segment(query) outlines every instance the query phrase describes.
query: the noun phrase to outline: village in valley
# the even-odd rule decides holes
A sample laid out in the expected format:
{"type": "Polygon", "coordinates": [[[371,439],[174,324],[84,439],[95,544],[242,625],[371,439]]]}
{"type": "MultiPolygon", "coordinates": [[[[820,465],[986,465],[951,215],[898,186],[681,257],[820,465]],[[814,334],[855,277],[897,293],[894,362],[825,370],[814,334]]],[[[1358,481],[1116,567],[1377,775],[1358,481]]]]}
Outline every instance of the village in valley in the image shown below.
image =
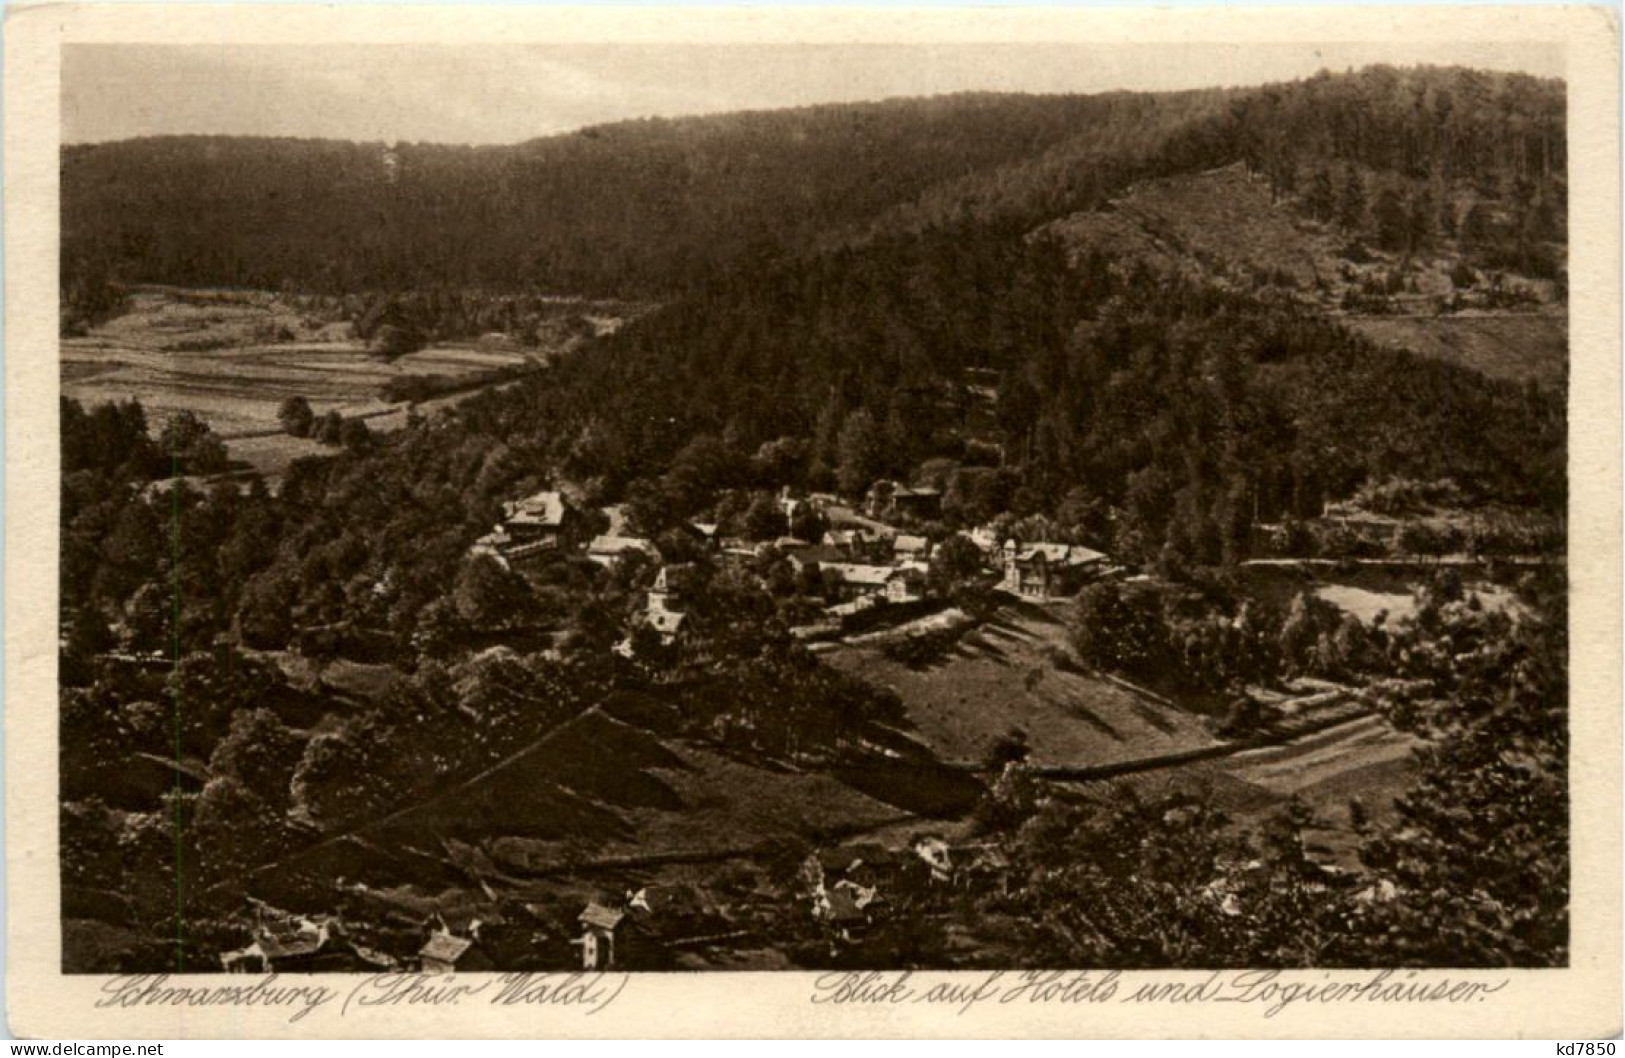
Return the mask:
{"type": "MultiPolygon", "coordinates": [[[[940,490],[929,487],[910,488],[884,480],[874,484],[859,512],[827,492],[794,498],[786,488],[774,501],[758,495],[753,502],[774,502],[784,528],[823,529],[817,539],[807,540],[787,533],[765,541],[719,535],[717,523],[688,522],[680,528],[711,561],[741,569],[782,558],[801,585],[811,584],[832,601],[811,622],[789,625],[792,636],[810,641],[837,639],[853,619],[883,604],[921,604],[909,609],[890,608],[884,612],[892,624],[946,605],[944,596],[930,587],[932,539],[886,522],[897,519],[914,528],[940,519],[940,490]]],[[[984,526],[954,534],[976,550],[960,547],[961,575],[988,580],[1010,595],[1043,599],[1074,595],[1087,581],[1124,572],[1108,563],[1104,554],[1074,543],[999,541],[996,528],[984,526]]],[[[489,557],[507,570],[528,557],[581,545],[577,527],[587,519],[560,490],[542,492],[505,505],[505,520],[472,546],[471,555],[489,557]]],[[[689,566],[662,564],[655,542],[627,531],[623,507],[598,511],[611,528],[583,545],[588,559],[610,569],[635,556],[659,566],[634,630],[649,629],[665,647],[675,643],[683,631],[682,582],[694,572],[689,566]]],[[[635,638],[629,634],[615,649],[632,657],[635,638]]]]}
{"type": "MultiPolygon", "coordinates": [[[[812,653],[875,651],[915,668],[939,663],[944,651],[987,622],[1018,612],[1063,622],[1074,599],[1089,586],[1151,584],[1154,580],[1081,543],[1011,536],[1020,523],[1008,517],[967,529],[946,529],[939,487],[879,480],[855,501],[828,492],[762,491],[724,498],[727,521],[677,521],[656,535],[638,535],[623,503],[593,508],[573,489],[547,489],[501,503],[501,520],[471,545],[467,558],[519,579],[582,560],[635,589],[611,651],[658,683],[711,656],[687,613],[714,578],[741,578],[778,602],[777,622],[812,653]]],[[[555,899],[539,903],[498,889],[514,883],[490,858],[464,854],[456,861],[476,886],[462,898],[421,901],[421,948],[397,927],[389,950],[377,946],[377,929],[348,923],[340,913],[292,913],[255,900],[250,942],[219,956],[229,972],[406,969],[432,974],[511,968],[604,970],[775,964],[789,935],[801,962],[870,966],[895,931],[951,921],[961,902],[994,899],[1012,886],[1008,844],[979,825],[928,812],[913,820],[898,817],[846,840],[767,844],[732,854],[698,854],[698,872],[681,855],[648,857],[642,869],[578,867],[576,915],[555,899]],[[719,886],[715,875],[731,862],[761,869],[719,886]]],[[[1261,682],[1207,721],[1192,748],[1065,762],[1032,752],[1015,725],[985,760],[952,764],[995,780],[993,790],[1043,778],[1088,786],[1149,775],[1157,782],[1203,760],[1259,757],[1265,772],[1291,764],[1293,749],[1273,750],[1329,729],[1349,738],[1311,746],[1310,757],[1346,748],[1351,759],[1326,771],[1330,781],[1376,766],[1400,770],[1414,741],[1384,731],[1366,689],[1306,675],[1271,687],[1261,682]]],[[[1364,543],[1366,561],[1394,572],[1442,561],[1398,552],[1398,526],[1355,508],[1331,510],[1320,531],[1364,543]]],[[[1153,690],[1109,673],[1094,673],[1144,706],[1173,704],[1153,690]]],[[[385,895],[339,877],[333,884],[349,903],[374,903],[385,895]]],[[[1205,896],[1226,914],[1241,914],[1228,882],[1211,886],[1205,896]]],[[[1317,855],[1328,872],[1343,873],[1347,854],[1323,848],[1317,855]]],[[[1299,560],[1259,558],[1260,570],[1290,568],[1299,560]]],[[[1392,888],[1369,887],[1366,900],[1392,899],[1392,888]]],[[[1276,527],[1262,526],[1260,550],[1281,535],[1276,527]]],[[[493,644],[485,654],[500,657],[510,648],[493,644]]],[[[385,900],[403,917],[398,893],[385,900]]],[[[1046,661],[1066,668],[1052,646],[1046,661]]],[[[1477,600],[1495,599],[1482,583],[1477,600]]]]}
{"type": "MultiPolygon", "coordinates": [[[[622,505],[586,510],[562,490],[547,490],[503,503],[503,520],[471,546],[469,556],[511,571],[579,555],[610,571],[635,563],[654,570],[643,601],[614,650],[628,660],[666,660],[664,652],[697,648],[685,635],[685,584],[693,584],[701,565],[754,577],[763,564],[787,563],[797,582],[833,601],[787,630],[796,639],[827,649],[856,634],[902,642],[942,627],[939,616],[953,605],[953,589],[975,584],[1018,599],[1043,603],[1069,598],[1089,582],[1128,575],[1099,552],[1079,544],[1001,539],[994,525],[941,535],[941,489],[882,480],[853,505],[830,493],[758,495],[750,500],[777,513],[752,518],[757,527],[787,530],[767,540],[719,534],[718,523],[688,522],[675,530],[692,541],[697,561],[664,564],[655,541],[631,532],[622,505]],[[934,536],[957,555],[954,582],[933,573],[934,536]],[[818,537],[810,541],[791,534],[792,528],[818,537]]],[[[902,915],[934,888],[998,886],[1008,864],[995,842],[952,843],[929,831],[890,845],[875,840],[835,844],[808,852],[786,895],[829,940],[833,955],[852,944],[890,904],[902,915]]],[[[254,935],[249,945],[220,955],[227,972],[308,972],[322,969],[413,968],[427,974],[493,970],[506,963],[488,950],[491,934],[515,934],[507,917],[496,906],[448,914],[436,908],[425,926],[426,940],[414,957],[398,958],[353,941],[339,915],[299,915],[256,904],[254,935]]],[[[753,932],[692,884],[645,885],[586,902],[578,917],[580,935],[568,938],[584,970],[667,965],[672,953],[751,938],[753,932]]],[[[556,952],[534,958],[538,967],[561,963],[556,952]]]]}

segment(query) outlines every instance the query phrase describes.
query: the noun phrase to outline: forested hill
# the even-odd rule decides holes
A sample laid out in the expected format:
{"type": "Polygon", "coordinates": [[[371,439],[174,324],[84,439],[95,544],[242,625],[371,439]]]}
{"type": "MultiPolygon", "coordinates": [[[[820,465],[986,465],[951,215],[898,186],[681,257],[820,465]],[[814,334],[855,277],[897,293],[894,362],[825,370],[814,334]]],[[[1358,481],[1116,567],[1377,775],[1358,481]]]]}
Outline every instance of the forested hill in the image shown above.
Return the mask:
{"type": "Polygon", "coordinates": [[[1270,178],[1277,193],[1314,195],[1313,179],[1324,170],[1344,167],[1399,183],[1431,185],[1434,193],[1463,181],[1488,200],[1560,198],[1566,184],[1565,87],[1560,81],[1458,68],[1376,66],[1340,76],[1324,72],[1304,80],[1227,93],[1193,93],[1159,96],[1130,125],[1094,129],[994,171],[971,174],[935,185],[918,198],[888,211],[869,226],[873,232],[926,227],[962,216],[1001,217],[1032,224],[1098,203],[1098,193],[1133,179],[1154,178],[1240,162],[1270,178]]]}
{"type": "Polygon", "coordinates": [[[1284,194],[1318,194],[1315,181],[1347,184],[1347,170],[1462,206],[1490,202],[1489,217],[1510,230],[1539,207],[1548,226],[1559,223],[1566,161],[1562,83],[1458,69],[1376,69],[1248,90],[1082,96],[973,95],[613,124],[511,146],[471,147],[209,137],[157,138],[66,148],[61,161],[65,290],[87,276],[189,285],[284,286],[332,292],[452,286],[647,296],[673,296],[724,266],[970,220],[1029,226],[1096,205],[1131,181],[1245,162],[1284,194]]]}
{"type": "Polygon", "coordinates": [[[703,515],[719,489],[766,466],[769,484],[859,493],[877,478],[939,485],[958,524],[978,524],[1003,513],[1045,516],[1127,560],[1166,567],[1224,565],[1246,556],[1252,523],[1317,517],[1326,504],[1388,479],[1451,482],[1469,504],[1564,510],[1565,425],[1562,387],[1494,380],[1474,367],[1374,346],[1353,322],[1410,318],[1415,328],[1470,319],[1491,328],[1509,312],[1562,323],[1565,191],[1561,85],[1459,71],[1374,71],[1231,96],[1222,109],[1167,130],[1146,153],[1097,141],[1101,166],[1065,166],[1072,140],[1040,158],[934,191],[815,252],[720,276],[620,333],[552,378],[464,407],[464,423],[507,443],[533,446],[538,462],[673,517],[703,515]],[[1304,283],[1252,251],[1280,233],[1313,252],[1304,283]],[[1164,270],[1112,232],[1131,231],[1182,265],[1164,270]],[[1075,209],[1118,218],[1088,228],[1050,223],[1075,209]],[[1182,209],[1207,230],[1200,240],[1164,221],[1182,209]],[[1204,194],[1229,201],[1192,206],[1204,194]]]}
{"type": "Polygon", "coordinates": [[[483,147],[215,137],[165,137],[66,148],[62,160],[64,265],[102,270],[124,280],[347,292],[445,285],[632,295],[671,295],[721,263],[808,245],[830,229],[857,224],[917,198],[934,185],[993,170],[1080,138],[1151,139],[1165,126],[1155,115],[1217,109],[1223,92],[1177,95],[1025,96],[980,94],[613,124],[511,146],[483,147]]]}

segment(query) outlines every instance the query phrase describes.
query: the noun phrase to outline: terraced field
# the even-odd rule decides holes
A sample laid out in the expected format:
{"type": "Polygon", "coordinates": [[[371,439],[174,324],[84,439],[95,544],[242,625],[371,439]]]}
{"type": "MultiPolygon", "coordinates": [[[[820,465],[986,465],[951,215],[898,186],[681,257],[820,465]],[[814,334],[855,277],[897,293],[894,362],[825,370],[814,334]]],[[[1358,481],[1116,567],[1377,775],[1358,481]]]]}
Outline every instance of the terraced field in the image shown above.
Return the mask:
{"type": "Polygon", "coordinates": [[[828,664],[899,694],[915,729],[910,733],[944,761],[980,762],[995,742],[1015,726],[1027,732],[1035,764],[1104,764],[1200,748],[1215,743],[1199,715],[1172,707],[1107,680],[1056,663],[1065,642],[1064,607],[1012,602],[999,610],[994,619],[962,638],[945,658],[917,668],[885,657],[878,645],[850,644],[821,655],[828,664]]]}
{"type": "Polygon", "coordinates": [[[1179,789],[1204,794],[1236,821],[1256,820],[1281,809],[1295,797],[1314,812],[1313,851],[1322,861],[1352,868],[1358,840],[1350,819],[1349,799],[1358,798],[1372,819],[1384,818],[1413,773],[1411,754],[1417,743],[1346,697],[1305,719],[1312,725],[1288,743],[1227,753],[1198,714],[1095,675],[1078,672],[1056,661],[1065,634],[1059,608],[1013,602],[936,664],[915,668],[887,659],[875,646],[850,644],[822,655],[828,663],[896,691],[905,704],[915,737],[946,761],[978,761],[1001,735],[1016,725],[1028,733],[1033,763],[1074,791],[1107,794],[1113,784],[1125,784],[1147,796],[1179,789]],[[1225,755],[1149,767],[1108,779],[1067,780],[1065,771],[1190,754],[1199,758],[1204,750],[1225,755]]]}
{"type": "MultiPolygon", "coordinates": [[[[548,357],[567,351],[563,346],[528,349],[469,340],[433,346],[390,361],[370,355],[346,323],[305,315],[269,293],[185,291],[158,288],[133,292],[127,313],[105,322],[83,337],[65,338],[60,343],[61,393],[87,405],[133,399],[142,402],[154,431],[172,414],[186,409],[200,416],[227,441],[231,458],[274,482],[293,459],[324,451],[317,442],[286,436],[276,420],[277,407],[289,397],[304,397],[318,416],[334,410],[347,418],[364,418],[374,431],[398,428],[406,422],[408,402],[386,400],[386,385],[415,376],[467,383],[468,387],[415,405],[424,414],[455,403],[487,384],[501,385],[496,373],[543,364],[548,357]]],[[[600,333],[614,329],[620,318],[588,317],[600,333]]]]}
{"type": "Polygon", "coordinates": [[[60,349],[63,393],[86,404],[138,398],[155,424],[182,408],[200,414],[227,441],[277,431],[276,407],[289,396],[304,396],[319,415],[334,409],[347,416],[376,416],[394,409],[381,395],[390,379],[414,375],[471,376],[528,362],[519,351],[489,350],[463,345],[429,348],[389,362],[369,355],[360,341],[344,336],[346,325],[299,318],[275,302],[196,305],[159,292],[133,295],[132,311],[107,322],[86,337],[63,339],[60,349]]]}

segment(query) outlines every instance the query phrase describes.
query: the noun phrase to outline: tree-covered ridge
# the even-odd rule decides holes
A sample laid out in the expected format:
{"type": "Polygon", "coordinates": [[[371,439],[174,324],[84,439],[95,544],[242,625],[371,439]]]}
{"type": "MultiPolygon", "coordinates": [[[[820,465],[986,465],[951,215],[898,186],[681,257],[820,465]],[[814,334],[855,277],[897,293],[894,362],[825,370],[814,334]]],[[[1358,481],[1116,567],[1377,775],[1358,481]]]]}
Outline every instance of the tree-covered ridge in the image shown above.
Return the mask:
{"type": "Polygon", "coordinates": [[[1118,106],[1114,97],[964,96],[622,123],[502,148],[207,137],[171,137],[67,148],[63,156],[65,258],[107,261],[123,278],[197,285],[293,286],[330,291],[473,286],[638,294],[671,293],[720,263],[805,245],[833,225],[855,222],[913,197],[932,184],[1030,155],[1109,118],[1118,106]]]}
{"type": "MultiPolygon", "coordinates": [[[[1326,169],[1340,185],[1346,165],[1441,189],[1470,180],[1472,201],[1560,202],[1566,162],[1561,83],[1477,71],[1378,68],[1251,90],[1083,96],[974,95],[614,124],[506,148],[206,137],[170,137],[66,148],[62,160],[65,290],[81,290],[84,276],[194,285],[283,286],[332,292],[457,286],[645,296],[679,291],[718,267],[973,218],[1028,226],[1094,205],[1129,181],[1242,161],[1305,195],[1326,169]]],[[[1485,220],[1512,225],[1492,207],[1485,220]]]]}
{"type": "Polygon", "coordinates": [[[1050,217],[1098,204],[1101,195],[1130,179],[1189,172],[1239,162],[1271,179],[1277,196],[1296,195],[1327,217],[1373,208],[1372,201],[1348,202],[1348,172],[1353,169],[1365,183],[1384,178],[1437,193],[1430,207],[1443,211],[1455,197],[1459,211],[1482,201],[1492,214],[1544,212],[1561,240],[1566,184],[1566,93],[1562,82],[1461,68],[1376,66],[1345,74],[1321,73],[1305,80],[1244,90],[1113,96],[1102,121],[1037,154],[985,173],[973,173],[934,186],[919,198],[876,219],[869,227],[875,233],[917,229],[971,216],[1033,226],[1050,217]],[[1321,201],[1326,174],[1332,180],[1329,203],[1321,201]]]}

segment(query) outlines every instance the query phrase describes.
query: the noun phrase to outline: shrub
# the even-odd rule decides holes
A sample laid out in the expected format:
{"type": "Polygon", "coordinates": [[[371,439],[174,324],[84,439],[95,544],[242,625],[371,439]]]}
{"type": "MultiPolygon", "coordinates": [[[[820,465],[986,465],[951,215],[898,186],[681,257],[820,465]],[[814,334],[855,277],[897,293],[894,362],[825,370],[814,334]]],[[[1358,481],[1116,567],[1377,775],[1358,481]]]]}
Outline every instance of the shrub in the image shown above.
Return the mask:
{"type": "Polygon", "coordinates": [[[278,410],[278,419],[285,433],[291,436],[303,438],[309,436],[315,421],[315,415],[307,399],[302,396],[292,396],[283,401],[278,410]]]}

